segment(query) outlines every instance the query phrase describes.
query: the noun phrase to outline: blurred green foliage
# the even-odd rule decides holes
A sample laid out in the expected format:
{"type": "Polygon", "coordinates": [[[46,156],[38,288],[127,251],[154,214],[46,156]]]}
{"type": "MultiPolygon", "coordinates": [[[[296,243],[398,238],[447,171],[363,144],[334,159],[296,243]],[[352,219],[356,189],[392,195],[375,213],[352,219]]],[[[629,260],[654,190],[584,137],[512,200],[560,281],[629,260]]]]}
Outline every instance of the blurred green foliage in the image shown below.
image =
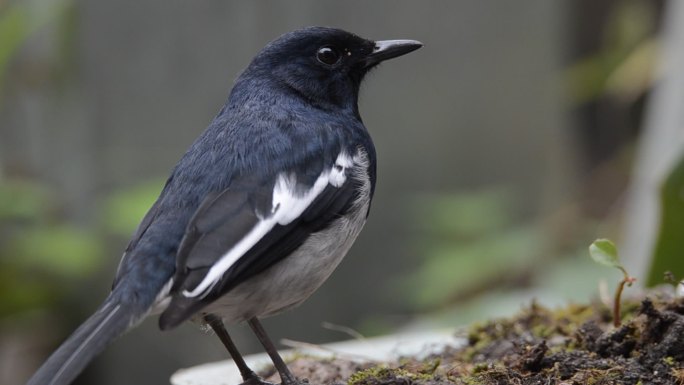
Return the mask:
{"type": "Polygon", "coordinates": [[[513,220],[511,217],[510,208],[512,204],[512,194],[503,188],[499,189],[492,189],[468,193],[436,195],[424,195],[418,198],[415,203],[415,213],[420,229],[441,238],[451,239],[456,238],[464,240],[477,238],[488,232],[502,230],[509,226],[513,220]]]}
{"type": "Polygon", "coordinates": [[[603,49],[596,54],[580,60],[570,66],[565,74],[566,87],[569,91],[572,102],[576,104],[582,104],[607,94],[618,98],[633,100],[651,86],[659,45],[654,33],[656,26],[656,16],[652,5],[642,1],[623,1],[616,7],[607,24],[603,38],[603,49]]]}
{"type": "Polygon", "coordinates": [[[58,299],[67,281],[82,279],[89,274],[97,267],[102,255],[102,242],[95,231],[78,227],[63,220],[59,214],[59,205],[49,193],[45,186],[35,182],[19,179],[0,179],[0,288],[0,316],[5,316],[28,310],[46,308],[58,299]]]}
{"type": "MultiPolygon", "coordinates": [[[[456,324],[464,324],[483,318],[503,316],[518,309],[520,305],[534,299],[550,305],[560,305],[572,301],[585,301],[597,295],[600,282],[613,277],[616,271],[596,268],[596,264],[586,257],[587,239],[593,235],[597,224],[589,218],[576,218],[571,207],[552,214],[553,218],[522,220],[516,210],[516,195],[506,188],[495,188],[471,192],[421,196],[413,202],[418,235],[417,249],[422,258],[420,264],[395,285],[403,288],[401,299],[407,299],[417,310],[428,310],[431,315],[419,321],[416,328],[450,327],[456,324]],[[563,232],[566,221],[575,221],[579,231],[570,235],[563,232]],[[563,223],[559,228],[553,222],[563,223]]],[[[387,332],[389,328],[376,318],[363,325],[387,332]]]]}
{"type": "Polygon", "coordinates": [[[158,180],[148,182],[142,183],[125,190],[113,194],[105,200],[103,210],[103,223],[107,231],[113,234],[124,237],[129,237],[159,195],[164,181],[158,180]]]}
{"type": "Polygon", "coordinates": [[[522,274],[529,269],[530,265],[538,256],[538,244],[541,240],[541,234],[533,229],[524,227],[486,234],[468,242],[444,242],[427,248],[425,261],[412,278],[414,289],[410,291],[410,299],[421,307],[433,308],[453,301],[456,296],[490,287],[507,279],[522,274]]]}
{"type": "Polygon", "coordinates": [[[68,289],[90,279],[108,258],[105,254],[107,240],[110,235],[119,236],[123,239],[129,237],[158,194],[162,184],[158,181],[146,183],[112,194],[103,200],[102,209],[98,211],[103,213],[96,226],[77,226],[61,215],[61,204],[45,185],[30,180],[6,178],[0,180],[0,318],[28,311],[49,309],[59,304],[68,289]]]}
{"type": "Polygon", "coordinates": [[[41,213],[48,211],[50,207],[48,192],[37,183],[26,180],[17,179],[10,181],[0,179],[0,195],[0,221],[13,220],[29,220],[39,217],[41,213]]]}
{"type": "Polygon", "coordinates": [[[420,308],[436,308],[452,302],[456,297],[489,288],[497,283],[524,273],[538,256],[543,240],[540,232],[533,227],[517,225],[512,211],[513,203],[512,195],[501,189],[490,190],[441,196],[426,196],[416,200],[416,209],[420,230],[424,238],[420,244],[420,249],[424,254],[423,262],[405,281],[409,283],[406,292],[410,301],[420,308]]]}
{"type": "Polygon", "coordinates": [[[669,270],[678,280],[684,278],[684,156],[682,156],[662,186],[660,200],[661,215],[659,231],[646,285],[651,286],[665,282],[664,273],[669,270]]]}
{"type": "Polygon", "coordinates": [[[26,11],[24,6],[18,3],[6,4],[0,15],[0,88],[4,83],[4,79],[10,59],[23,42],[29,35],[26,11]]]}
{"type": "MultiPolygon", "coordinates": [[[[4,86],[7,70],[12,58],[29,38],[43,29],[49,24],[69,16],[72,3],[70,0],[24,0],[22,1],[11,1],[0,3],[0,89],[4,86]]],[[[62,23],[66,25],[73,25],[73,23],[62,23]]]]}
{"type": "Polygon", "coordinates": [[[64,223],[33,228],[16,235],[8,244],[6,251],[7,255],[22,256],[17,259],[18,263],[26,268],[37,269],[63,276],[84,276],[92,271],[97,265],[97,260],[102,256],[102,247],[95,234],[72,225],[64,223]]]}

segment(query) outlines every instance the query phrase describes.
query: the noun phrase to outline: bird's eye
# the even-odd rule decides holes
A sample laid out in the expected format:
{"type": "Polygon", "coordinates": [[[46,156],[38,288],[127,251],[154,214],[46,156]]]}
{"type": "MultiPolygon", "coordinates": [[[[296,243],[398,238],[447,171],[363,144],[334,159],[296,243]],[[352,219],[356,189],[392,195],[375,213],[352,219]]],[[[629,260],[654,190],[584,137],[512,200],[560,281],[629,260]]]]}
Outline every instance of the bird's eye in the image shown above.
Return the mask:
{"type": "Polygon", "coordinates": [[[329,46],[325,46],[318,49],[317,54],[317,59],[322,63],[328,65],[334,65],[340,60],[340,56],[338,52],[335,48],[329,46]]]}

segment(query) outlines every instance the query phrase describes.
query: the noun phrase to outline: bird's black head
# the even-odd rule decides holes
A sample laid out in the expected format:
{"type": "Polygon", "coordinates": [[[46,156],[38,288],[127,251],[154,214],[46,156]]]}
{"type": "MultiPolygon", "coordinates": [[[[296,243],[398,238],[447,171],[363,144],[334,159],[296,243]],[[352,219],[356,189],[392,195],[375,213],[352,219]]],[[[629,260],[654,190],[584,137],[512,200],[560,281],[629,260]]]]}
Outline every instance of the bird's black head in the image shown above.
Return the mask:
{"type": "Polygon", "coordinates": [[[310,27],[284,34],[267,45],[255,58],[238,80],[238,84],[243,81],[268,79],[279,87],[321,107],[334,106],[356,108],[360,83],[367,72],[382,61],[408,53],[421,47],[422,43],[412,40],[371,41],[339,29],[319,27],[310,27]]]}

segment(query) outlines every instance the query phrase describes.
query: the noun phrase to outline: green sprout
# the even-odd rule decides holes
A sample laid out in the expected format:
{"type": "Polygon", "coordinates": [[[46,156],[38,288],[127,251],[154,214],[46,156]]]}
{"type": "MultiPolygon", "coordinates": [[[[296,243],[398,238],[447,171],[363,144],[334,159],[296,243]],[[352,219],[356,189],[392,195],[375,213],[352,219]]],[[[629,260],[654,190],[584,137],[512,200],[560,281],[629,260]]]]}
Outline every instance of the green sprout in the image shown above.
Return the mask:
{"type": "Polygon", "coordinates": [[[623,278],[618,284],[614,298],[613,309],[613,323],[615,327],[619,327],[621,324],[621,315],[620,310],[621,300],[621,296],[624,289],[625,285],[630,286],[636,281],[636,278],[630,276],[619,260],[617,248],[613,242],[607,239],[598,239],[592,243],[589,248],[590,255],[594,261],[605,266],[614,267],[620,270],[623,274],[623,278]]]}

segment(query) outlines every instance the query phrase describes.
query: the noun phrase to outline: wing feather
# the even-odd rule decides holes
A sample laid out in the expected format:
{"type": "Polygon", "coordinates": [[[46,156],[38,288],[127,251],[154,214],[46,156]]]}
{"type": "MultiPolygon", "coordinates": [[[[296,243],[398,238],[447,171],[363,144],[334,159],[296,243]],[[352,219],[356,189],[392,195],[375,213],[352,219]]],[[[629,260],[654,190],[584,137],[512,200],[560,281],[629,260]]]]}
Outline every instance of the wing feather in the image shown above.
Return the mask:
{"type": "Polygon", "coordinates": [[[160,327],[166,328],[175,326],[232,288],[276,263],[288,255],[298,247],[312,234],[323,229],[334,219],[345,214],[357,198],[356,188],[359,184],[351,175],[351,158],[342,154],[332,166],[319,171],[319,176],[311,186],[301,186],[295,172],[283,172],[269,182],[243,181],[205,200],[192,219],[180,247],[177,259],[177,271],[174,280],[173,299],[160,320],[160,327]]]}

